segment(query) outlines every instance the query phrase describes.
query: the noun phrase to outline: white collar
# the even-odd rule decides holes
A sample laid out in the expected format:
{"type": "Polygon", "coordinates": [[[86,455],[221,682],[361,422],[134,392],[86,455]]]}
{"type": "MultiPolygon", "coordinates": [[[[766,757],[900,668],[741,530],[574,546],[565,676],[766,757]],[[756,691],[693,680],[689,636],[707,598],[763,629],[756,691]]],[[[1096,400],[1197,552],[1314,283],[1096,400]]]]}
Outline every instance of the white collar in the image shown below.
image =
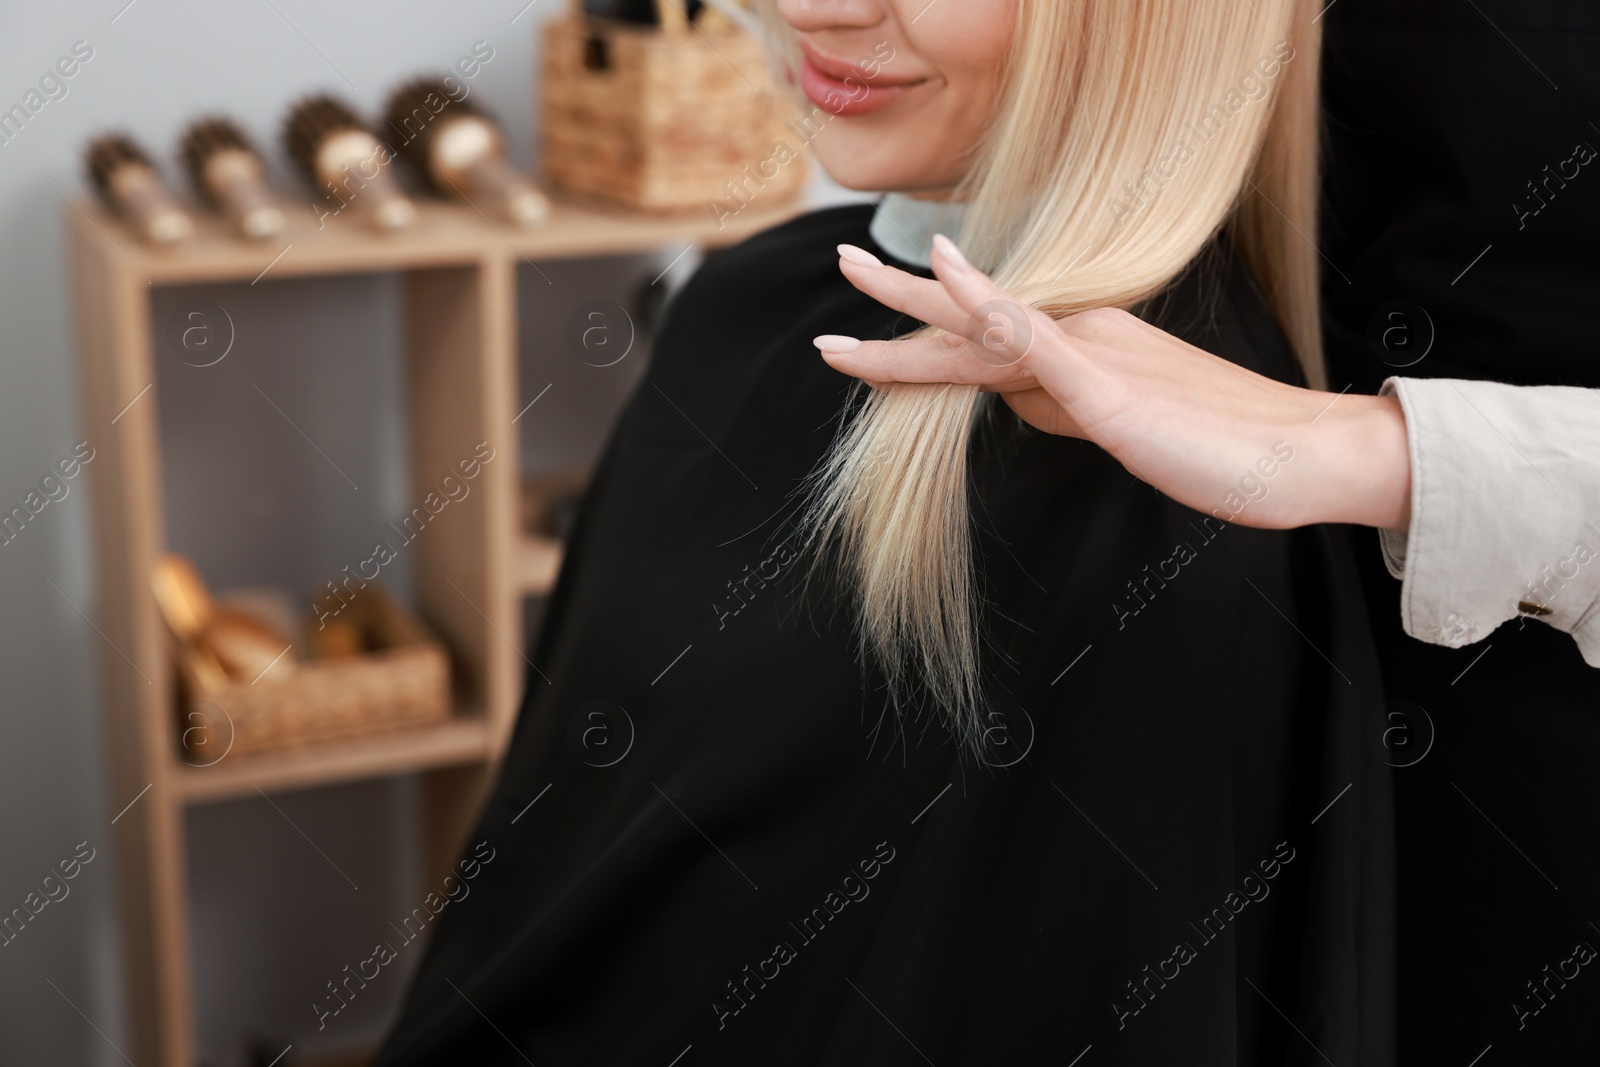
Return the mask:
{"type": "Polygon", "coordinates": [[[963,221],[967,205],[953,202],[916,199],[905,193],[890,192],[879,201],[869,227],[870,236],[886,252],[898,261],[927,269],[930,264],[933,235],[938,232],[952,238],[963,221]]]}

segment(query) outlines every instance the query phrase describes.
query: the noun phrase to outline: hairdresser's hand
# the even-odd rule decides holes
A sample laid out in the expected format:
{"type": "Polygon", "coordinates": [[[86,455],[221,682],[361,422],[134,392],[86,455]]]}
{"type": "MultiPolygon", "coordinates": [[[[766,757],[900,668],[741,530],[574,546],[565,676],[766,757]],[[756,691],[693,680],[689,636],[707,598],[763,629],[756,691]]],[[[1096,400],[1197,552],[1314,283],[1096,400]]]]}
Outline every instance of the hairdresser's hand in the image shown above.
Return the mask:
{"type": "Polygon", "coordinates": [[[1404,420],[1397,399],[1356,395],[1339,396],[1282,384],[1200,350],[1118,309],[1092,310],[1057,320],[1014,301],[940,235],[931,260],[936,280],[922,279],[881,263],[864,250],[841,245],[841,271],[857,288],[888,306],[928,323],[945,333],[876,343],[832,336],[816,340],[830,366],[878,386],[893,382],[959,383],[997,392],[1019,416],[1042,431],[1087,439],[1107,450],[1135,475],[1184,505],[1245,525],[1280,529],[1329,520],[1404,530],[1409,520],[1409,461],[1404,420]]]}

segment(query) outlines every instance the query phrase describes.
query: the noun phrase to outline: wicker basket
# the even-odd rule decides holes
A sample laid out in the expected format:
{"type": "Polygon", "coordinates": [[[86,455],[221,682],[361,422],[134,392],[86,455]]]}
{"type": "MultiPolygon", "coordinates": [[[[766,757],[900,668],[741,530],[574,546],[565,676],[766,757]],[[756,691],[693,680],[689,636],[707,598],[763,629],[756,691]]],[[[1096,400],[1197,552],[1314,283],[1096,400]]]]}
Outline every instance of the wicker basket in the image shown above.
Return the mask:
{"type": "Polygon", "coordinates": [[[250,683],[235,680],[219,688],[207,688],[195,666],[192,646],[176,641],[177,661],[183,695],[180,708],[179,745],[186,762],[205,765],[230,756],[303,747],[430,725],[445,720],[451,714],[449,657],[418,619],[375,586],[367,586],[345,610],[358,613],[358,621],[376,651],[354,656],[304,661],[287,677],[250,683]]]}
{"type": "Polygon", "coordinates": [[[785,127],[786,112],[772,86],[763,49],[756,36],[735,27],[705,30],[687,25],[675,0],[657,0],[661,28],[586,17],[576,2],[572,13],[546,24],[543,55],[544,157],[549,183],[572,196],[607,200],[653,214],[709,209],[718,218],[751,202],[777,206],[795,196],[806,178],[802,143],[785,127]]]}

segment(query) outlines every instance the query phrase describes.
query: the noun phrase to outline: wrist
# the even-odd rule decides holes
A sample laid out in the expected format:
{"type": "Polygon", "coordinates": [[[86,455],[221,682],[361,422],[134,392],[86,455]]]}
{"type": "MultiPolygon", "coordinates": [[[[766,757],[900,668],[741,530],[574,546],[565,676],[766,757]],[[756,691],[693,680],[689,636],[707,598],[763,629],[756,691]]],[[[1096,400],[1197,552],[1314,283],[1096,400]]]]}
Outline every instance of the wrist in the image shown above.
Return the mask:
{"type": "Polygon", "coordinates": [[[1346,395],[1331,406],[1321,421],[1327,460],[1327,491],[1319,521],[1350,523],[1403,532],[1410,526],[1410,456],[1405,416],[1397,396],[1346,395]]]}

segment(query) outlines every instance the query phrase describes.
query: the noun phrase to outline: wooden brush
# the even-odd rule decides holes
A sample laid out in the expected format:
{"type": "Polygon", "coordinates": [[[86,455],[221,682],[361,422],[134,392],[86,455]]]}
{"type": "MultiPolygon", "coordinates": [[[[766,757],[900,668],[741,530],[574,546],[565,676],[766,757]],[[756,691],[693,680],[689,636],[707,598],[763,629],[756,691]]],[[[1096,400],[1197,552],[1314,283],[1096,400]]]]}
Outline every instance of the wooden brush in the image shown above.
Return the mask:
{"type": "Polygon", "coordinates": [[[691,22],[697,23],[703,6],[701,0],[582,0],[581,6],[584,14],[590,17],[660,26],[665,33],[681,33],[688,29],[691,22]]]}
{"type": "Polygon", "coordinates": [[[125,218],[145,241],[158,245],[171,245],[189,238],[193,232],[192,220],[167,187],[149,157],[128,136],[113,133],[100,136],[89,143],[86,153],[86,166],[90,182],[104,202],[115,212],[125,218]]]}
{"type": "Polygon", "coordinates": [[[380,229],[392,231],[407,227],[416,217],[415,205],[401,191],[391,172],[385,168],[393,159],[388,147],[370,132],[351,109],[332,96],[312,96],[295,105],[287,117],[284,129],[285,145],[313,188],[331,195],[339,204],[333,215],[355,202],[380,229]]]}
{"type": "Polygon", "coordinates": [[[546,222],[550,204],[529,179],[511,166],[505,157],[504,137],[497,124],[469,102],[452,98],[443,79],[427,76],[403,84],[390,95],[387,110],[388,132],[405,158],[419,169],[434,189],[447,195],[454,194],[529,228],[546,222]]]}
{"type": "Polygon", "coordinates": [[[226,118],[212,117],[195,121],[186,131],[181,144],[181,153],[193,183],[203,199],[226,214],[244,236],[259,239],[279,233],[285,228],[286,218],[266,183],[261,159],[240,127],[226,118]]]}
{"type": "Polygon", "coordinates": [[[216,613],[216,607],[207,589],[190,561],[180,555],[164,554],[158,558],[152,576],[152,587],[158,607],[176,641],[186,650],[192,666],[202,683],[213,691],[227,685],[227,671],[211,650],[200,639],[216,613]]]}

